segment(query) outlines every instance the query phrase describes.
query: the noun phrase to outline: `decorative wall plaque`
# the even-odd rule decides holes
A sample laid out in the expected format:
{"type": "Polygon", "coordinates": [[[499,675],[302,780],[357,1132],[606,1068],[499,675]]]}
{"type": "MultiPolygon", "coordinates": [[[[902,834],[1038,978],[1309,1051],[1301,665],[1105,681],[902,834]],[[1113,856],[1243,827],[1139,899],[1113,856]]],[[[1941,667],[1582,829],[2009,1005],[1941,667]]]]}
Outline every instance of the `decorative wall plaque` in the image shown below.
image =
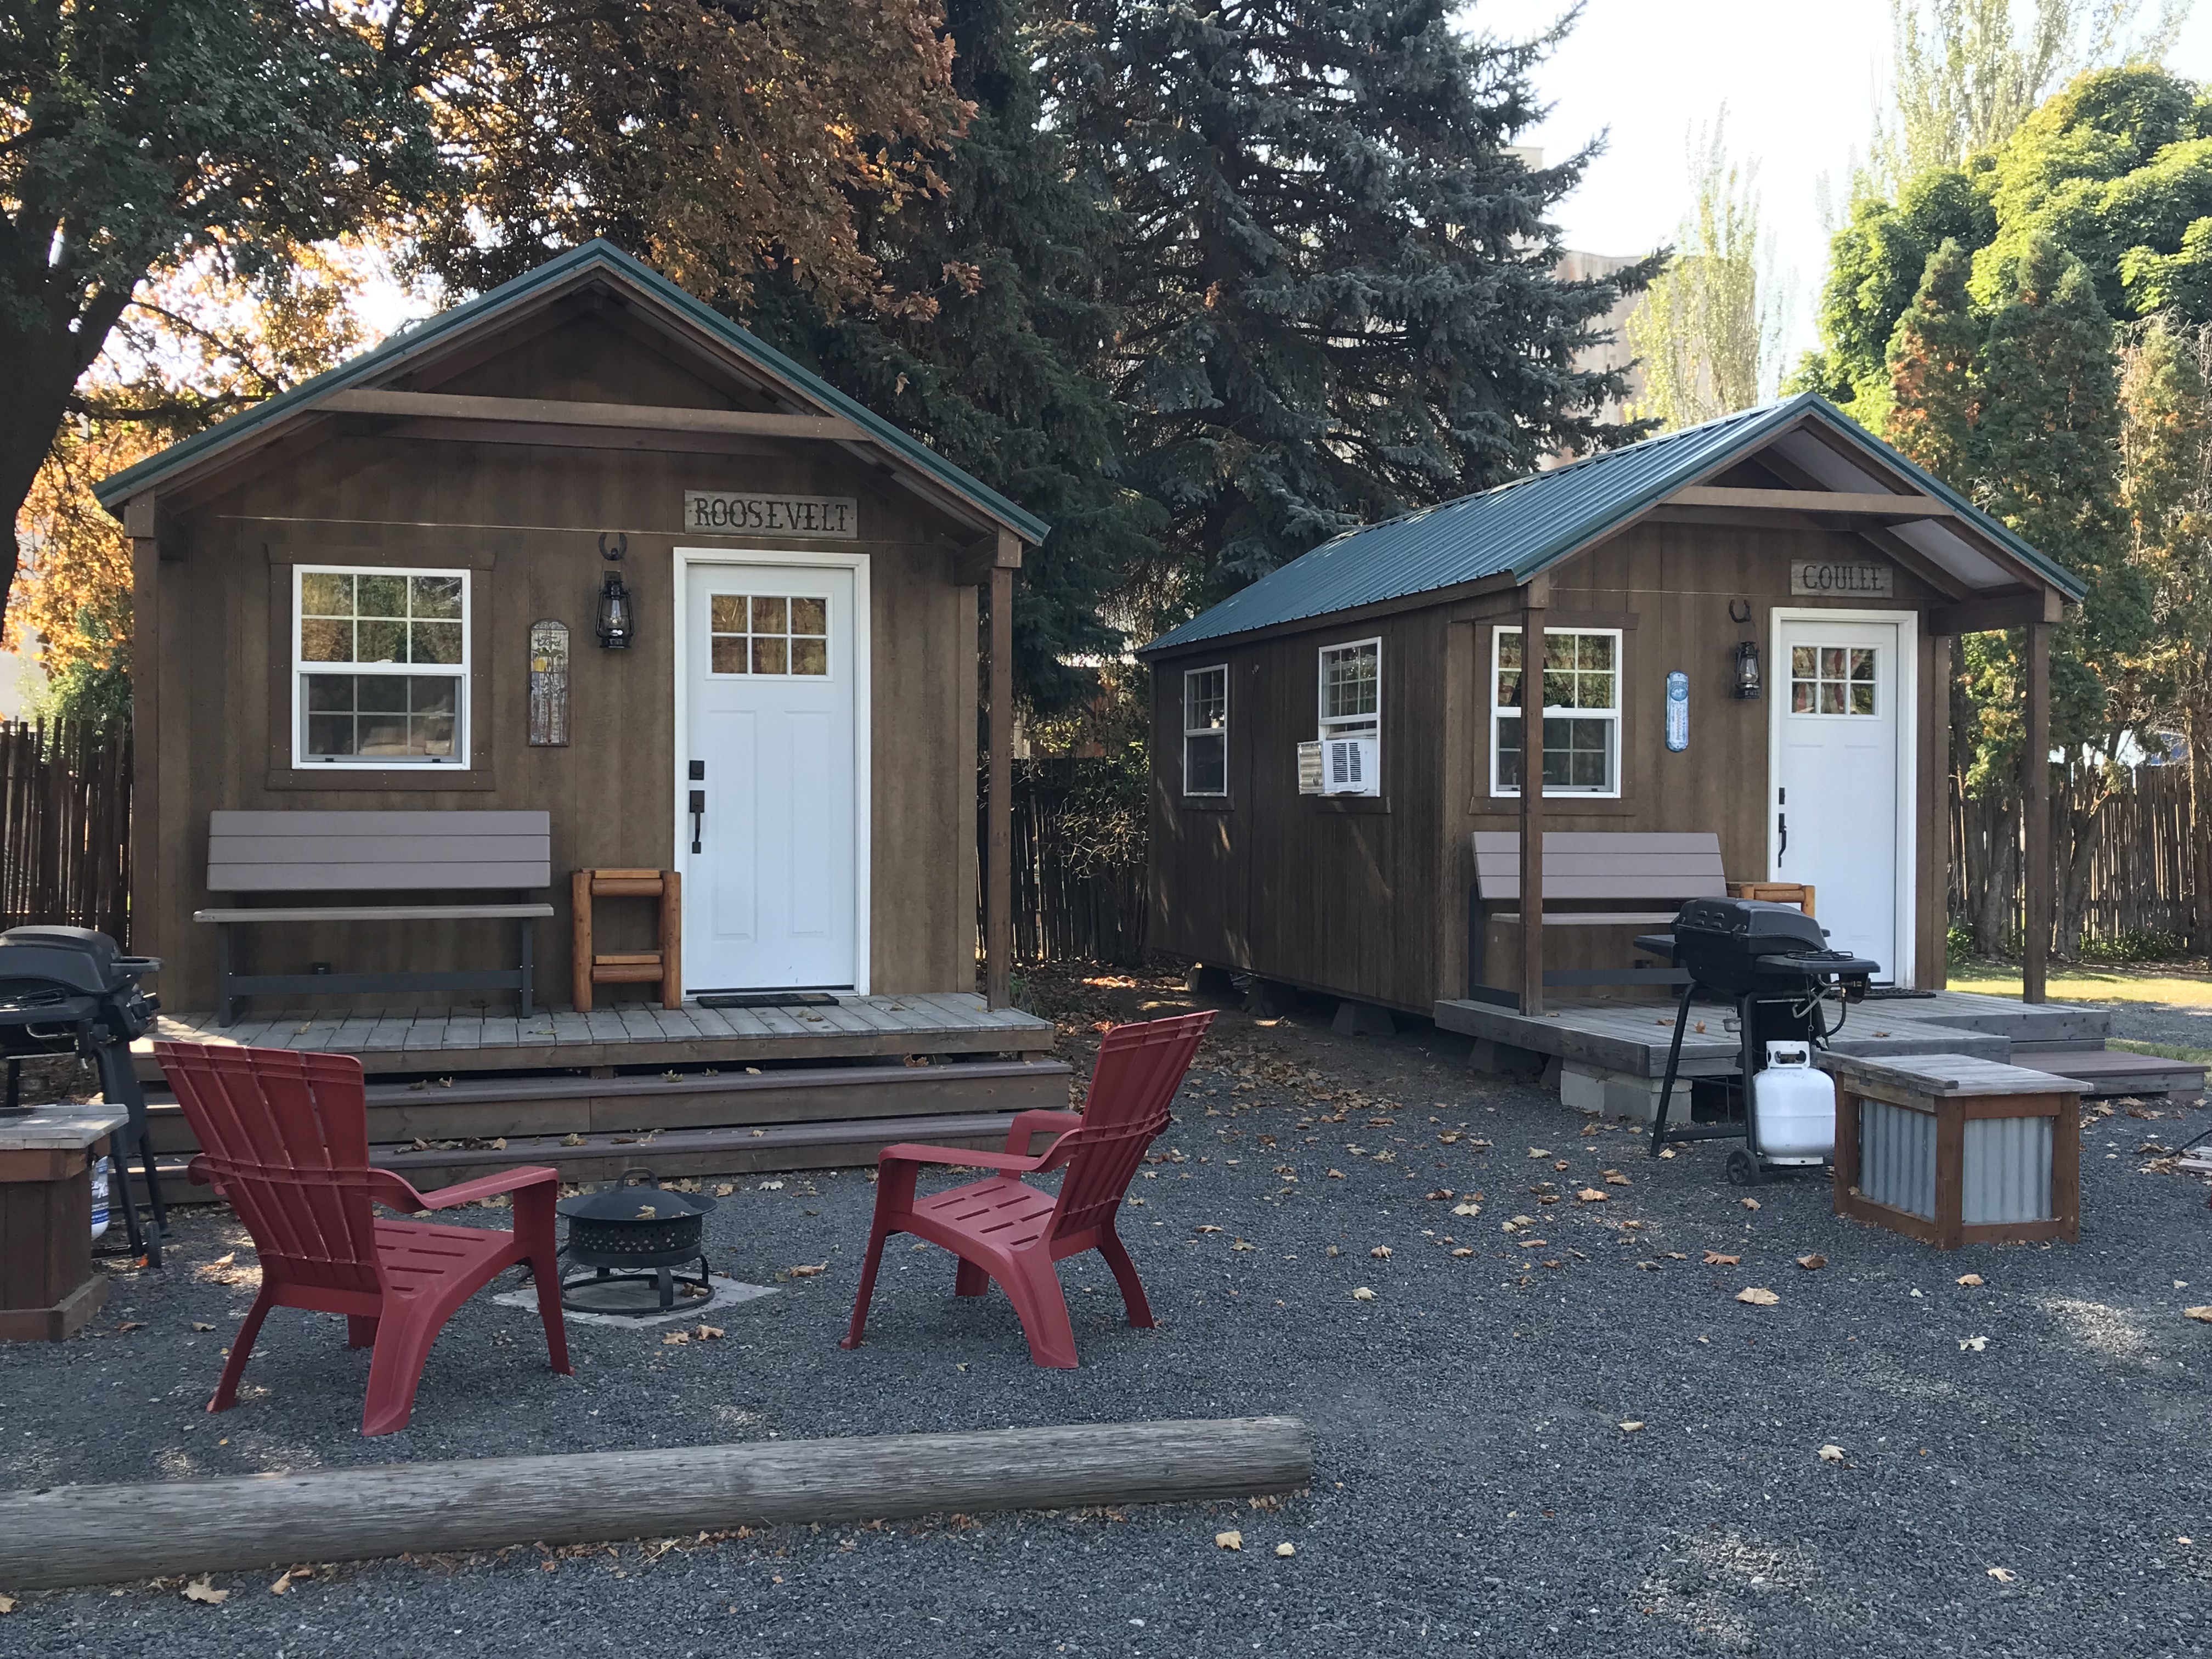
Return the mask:
{"type": "Polygon", "coordinates": [[[1850,562],[1800,559],[1790,562],[1792,595],[1833,598],[1889,598],[1893,596],[1893,570],[1887,563],[1875,562],[1850,562]]]}
{"type": "Polygon", "coordinates": [[[532,746],[567,746],[569,742],[569,641],[568,626],[557,620],[542,619],[531,624],[529,649],[528,744],[532,746]]]}
{"type": "Polygon", "coordinates": [[[685,493],[684,524],[686,530],[720,532],[757,532],[791,536],[852,539],[857,536],[857,502],[855,498],[695,491],[685,493]]]}

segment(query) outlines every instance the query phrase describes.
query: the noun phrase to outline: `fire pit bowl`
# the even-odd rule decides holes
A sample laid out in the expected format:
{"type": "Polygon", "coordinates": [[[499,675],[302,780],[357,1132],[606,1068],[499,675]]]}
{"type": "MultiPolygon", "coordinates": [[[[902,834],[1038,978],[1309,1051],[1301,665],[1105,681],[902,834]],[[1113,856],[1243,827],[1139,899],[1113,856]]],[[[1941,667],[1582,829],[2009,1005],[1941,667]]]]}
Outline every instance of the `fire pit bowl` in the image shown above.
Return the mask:
{"type": "Polygon", "coordinates": [[[573,1311],[648,1316],[673,1310],[680,1285],[703,1296],[712,1294],[702,1240],[704,1216],[716,1206],[712,1198],[662,1188],[650,1170],[633,1167],[600,1190],[563,1200],[556,1207],[569,1224],[562,1252],[573,1266],[586,1271],[565,1274],[561,1285],[562,1304],[573,1311]],[[674,1269],[696,1262],[696,1273],[678,1273],[674,1269]]]}

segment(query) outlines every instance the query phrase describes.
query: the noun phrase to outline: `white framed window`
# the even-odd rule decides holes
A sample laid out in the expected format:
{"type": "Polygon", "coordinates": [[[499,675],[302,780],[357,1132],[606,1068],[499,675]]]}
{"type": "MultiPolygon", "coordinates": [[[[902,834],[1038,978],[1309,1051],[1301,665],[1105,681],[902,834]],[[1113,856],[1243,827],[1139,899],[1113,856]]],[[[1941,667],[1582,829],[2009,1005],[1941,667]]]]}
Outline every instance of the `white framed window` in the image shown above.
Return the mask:
{"type": "Polygon", "coordinates": [[[1319,685],[1318,735],[1321,739],[1380,736],[1381,677],[1379,638],[1319,649],[1319,685]]]}
{"type": "Polygon", "coordinates": [[[466,769],[469,763],[470,576],[465,569],[295,566],[291,636],[295,767],[401,768],[437,766],[466,769]]]}
{"type": "MultiPolygon", "coordinates": [[[[1547,629],[1540,684],[1542,699],[1544,793],[1547,796],[1578,794],[1601,797],[1620,796],[1621,630],[1613,629],[1547,629]]],[[[1521,790],[1524,678],[1522,629],[1501,627],[1493,629],[1491,673],[1492,795],[1517,797],[1521,790]]]]}
{"type": "Polygon", "coordinates": [[[1183,793],[1188,796],[1226,796],[1226,763],[1228,735],[1228,672],[1225,664],[1188,671],[1184,673],[1182,699],[1183,793]]]}
{"type": "Polygon", "coordinates": [[[1793,716],[1870,717],[1878,714],[1878,647],[1869,646],[1796,645],[1791,647],[1790,714],[1793,716]]]}

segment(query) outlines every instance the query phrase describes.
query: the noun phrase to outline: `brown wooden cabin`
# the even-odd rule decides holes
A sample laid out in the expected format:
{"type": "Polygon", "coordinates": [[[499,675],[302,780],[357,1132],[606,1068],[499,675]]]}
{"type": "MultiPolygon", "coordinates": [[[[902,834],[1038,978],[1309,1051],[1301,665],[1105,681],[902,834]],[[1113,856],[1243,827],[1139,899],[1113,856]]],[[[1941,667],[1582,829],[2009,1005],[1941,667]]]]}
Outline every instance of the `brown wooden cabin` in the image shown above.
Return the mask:
{"type": "MultiPolygon", "coordinates": [[[[1006,952],[992,952],[991,1010],[976,995],[978,712],[1006,717],[1011,582],[1045,525],[618,250],[592,242],[106,481],[98,493],[133,539],[136,609],[133,946],[166,962],[157,988],[179,1034],[353,1049],[388,1069],[647,1066],[663,1060],[1042,1050],[1050,1028],[1006,1008],[1006,952]],[[551,902],[535,952],[541,1015],[518,1024],[512,994],[262,997],[234,1028],[213,1025],[216,932],[194,913],[224,905],[452,902],[453,891],[217,893],[208,884],[212,813],[546,812],[551,877],[544,890],[488,896],[551,902]],[[662,1009],[659,982],[602,985],[592,1016],[569,1012],[572,872],[599,867],[679,873],[684,1006],[662,1009]],[[835,995],[820,1011],[717,1013],[696,1005],[700,992],[795,989],[835,995]],[[603,590],[611,572],[629,596],[627,647],[602,646],[603,590]],[[982,599],[989,599],[991,697],[975,652],[982,599]]],[[[508,921],[272,924],[239,929],[240,945],[264,973],[459,970],[514,961],[508,921]]],[[[655,939],[652,905],[606,898],[599,903],[594,953],[649,952],[655,939]]],[[[1005,891],[1004,823],[988,875],[1005,891]]]]}
{"type": "Polygon", "coordinates": [[[1541,832],[1717,832],[1729,881],[1809,884],[1833,942],[1881,961],[1899,987],[1942,988],[1945,974],[1948,682],[1951,639],[1971,630],[2029,625],[2032,720],[2048,722],[2047,631],[2080,583],[1816,396],[1808,395],[1662,436],[1339,538],[1163,635],[1141,653],[1154,672],[1149,938],[1158,948],[1291,986],[1419,1014],[1469,994],[1541,1011],[1545,970],[1628,968],[1634,927],[1525,927],[1471,900],[1473,831],[1541,832]],[[1517,643],[1534,627],[1547,639],[1541,795],[1521,796],[1517,643]],[[1687,729],[1669,744],[1669,678],[1674,674],[1687,729]],[[1470,926],[1480,927],[1484,975],[1470,980],[1470,926]]]}

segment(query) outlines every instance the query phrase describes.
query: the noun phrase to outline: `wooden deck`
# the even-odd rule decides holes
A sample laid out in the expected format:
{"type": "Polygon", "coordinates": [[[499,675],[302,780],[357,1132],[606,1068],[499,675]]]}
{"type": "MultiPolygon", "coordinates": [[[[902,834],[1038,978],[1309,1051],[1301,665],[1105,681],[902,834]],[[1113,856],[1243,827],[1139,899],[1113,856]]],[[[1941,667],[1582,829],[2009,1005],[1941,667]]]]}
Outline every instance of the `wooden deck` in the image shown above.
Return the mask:
{"type": "MultiPolygon", "coordinates": [[[[990,1010],[971,992],[842,998],[834,1006],[719,1011],[688,1006],[678,1012],[637,1003],[582,1014],[570,1010],[545,1011],[531,1018],[458,1013],[447,1008],[386,1009],[354,1016],[326,1010],[249,1016],[229,1026],[219,1025],[213,1013],[162,1014],[155,1036],[169,1040],[354,1054],[371,1073],[450,1074],[465,1072],[559,1070],[815,1060],[864,1060],[918,1054],[1035,1054],[1050,1050],[1055,1036],[1051,1022],[1012,1009],[990,1010]]],[[[142,1079],[157,1079],[148,1037],[133,1047],[142,1079]]]]}

